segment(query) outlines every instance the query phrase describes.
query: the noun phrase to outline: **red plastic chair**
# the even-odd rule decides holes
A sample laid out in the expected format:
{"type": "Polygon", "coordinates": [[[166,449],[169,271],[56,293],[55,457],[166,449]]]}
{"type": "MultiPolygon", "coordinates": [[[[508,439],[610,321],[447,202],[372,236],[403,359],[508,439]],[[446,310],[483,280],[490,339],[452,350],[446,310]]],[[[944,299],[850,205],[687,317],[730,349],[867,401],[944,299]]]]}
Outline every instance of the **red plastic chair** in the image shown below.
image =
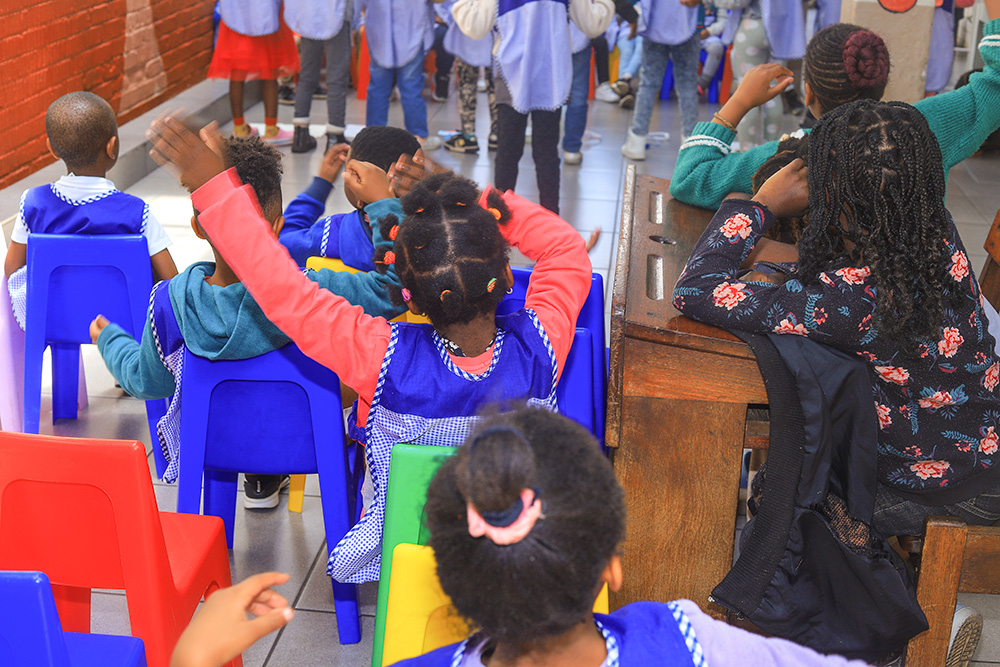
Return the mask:
{"type": "MultiPolygon", "coordinates": [[[[144,641],[149,667],[167,667],[176,641],[191,618],[199,601],[219,588],[232,585],[223,525],[220,518],[158,511],[143,445],[138,442],[65,438],[0,432],[0,570],[38,570],[48,574],[64,631],[88,633],[90,626],[90,592],[91,588],[125,589],[132,633],[144,641]]],[[[243,665],[239,658],[230,664],[243,665]]]]}
{"type": "Polygon", "coordinates": [[[358,100],[366,100],[367,96],[367,91],[370,79],[370,67],[371,59],[368,47],[366,33],[366,27],[362,26],[359,31],[358,35],[358,59],[357,63],[356,96],[358,100]]]}

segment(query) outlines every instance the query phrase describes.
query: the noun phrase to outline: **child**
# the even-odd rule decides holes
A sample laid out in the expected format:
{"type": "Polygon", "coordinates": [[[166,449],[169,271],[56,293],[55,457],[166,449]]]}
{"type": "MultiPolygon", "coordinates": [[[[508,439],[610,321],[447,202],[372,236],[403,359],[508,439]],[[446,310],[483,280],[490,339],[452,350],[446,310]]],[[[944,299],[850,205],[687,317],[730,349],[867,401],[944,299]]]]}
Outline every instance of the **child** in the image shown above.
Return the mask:
{"type": "Polygon", "coordinates": [[[368,202],[362,201],[354,191],[351,181],[344,180],[344,194],[355,210],[345,214],[337,214],[317,220],[324,212],[326,200],[342,165],[350,160],[372,164],[387,172],[402,155],[413,156],[421,147],[415,137],[405,130],[389,126],[370,126],[361,130],[356,136],[350,146],[337,146],[324,156],[319,175],[313,179],[313,183],[288,206],[285,212],[285,224],[278,238],[301,267],[312,256],[339,258],[348,266],[365,271],[376,269],[372,261],[373,248],[370,222],[363,211],[368,202]]]}
{"type": "MultiPolygon", "coordinates": [[[[166,482],[174,482],[179,471],[179,400],[181,361],[185,347],[197,356],[212,360],[253,358],[284,346],[290,340],[267,318],[214,246],[215,262],[198,262],[167,282],[157,283],[152,295],[149,315],[140,343],[116,325],[99,316],[92,325],[91,334],[113,376],[127,393],[147,400],[173,396],[166,416],[158,423],[157,434],[168,465],[163,477],[166,482]]],[[[272,237],[281,231],[281,154],[258,137],[238,138],[226,139],[227,157],[241,179],[253,189],[272,237]]],[[[392,316],[400,311],[392,306],[383,287],[393,276],[356,276],[324,270],[307,274],[324,288],[338,291],[349,300],[377,314],[392,316]]],[[[287,475],[246,475],[244,505],[249,508],[271,508],[277,505],[280,488],[287,483],[287,475]]],[[[197,237],[204,238],[197,211],[190,222],[197,237]]]]}
{"type": "Polygon", "coordinates": [[[319,89],[319,82],[325,54],[327,87],[327,103],[326,152],[333,144],[344,143],[346,100],[351,54],[350,17],[346,15],[348,0],[285,0],[284,17],[289,27],[300,36],[301,71],[295,97],[294,124],[292,152],[301,153],[313,150],[318,143],[309,133],[310,109],[314,92],[319,89]]]}
{"type": "Polygon", "coordinates": [[[30,234],[141,234],[146,237],[154,280],[168,279],[178,273],[169,252],[170,240],[145,203],[137,197],[118,191],[105,174],[116,164],[120,148],[115,113],[106,101],[92,93],[80,91],[62,96],[49,106],[45,118],[48,148],[52,155],[64,162],[68,174],[50,185],[36,187],[23,192],[4,266],[4,271],[16,320],[23,329],[25,325],[27,241],[30,234]]]}
{"type": "Polygon", "coordinates": [[[264,140],[275,147],[292,144],[293,133],[277,128],[278,78],[293,74],[299,70],[299,57],[292,33],[281,18],[280,0],[255,0],[249,3],[242,0],[220,0],[221,20],[214,52],[207,74],[208,78],[230,80],[229,93],[234,126],[234,134],[239,137],[249,136],[251,129],[244,119],[244,83],[248,80],[261,79],[266,125],[264,140]]]}
{"type": "MultiPolygon", "coordinates": [[[[727,194],[733,192],[751,193],[751,177],[763,162],[776,151],[777,142],[769,142],[739,154],[730,151],[736,127],[748,110],[776,97],[791,84],[791,71],[776,64],[765,64],[750,70],[737,90],[711,121],[698,124],[689,140],[681,146],[671,183],[671,196],[690,204],[715,209],[727,194]],[[779,82],[771,87],[770,82],[777,78],[779,82]]],[[[881,38],[864,28],[848,24],[836,24],[817,33],[809,42],[804,59],[806,104],[816,118],[844,103],[859,99],[881,99],[888,79],[890,54],[881,38]]],[[[974,153],[988,136],[1000,126],[1000,21],[1000,0],[987,0],[986,5],[992,20],[984,26],[984,36],[979,48],[985,63],[985,72],[972,78],[970,86],[915,103],[916,108],[924,114],[941,147],[945,178],[952,167],[974,153]]]]}
{"type": "Polygon", "coordinates": [[[429,0],[356,0],[356,12],[364,8],[366,36],[371,57],[369,83],[366,106],[366,125],[371,126],[387,125],[391,91],[394,85],[398,88],[406,130],[417,137],[425,151],[440,148],[440,137],[429,135],[426,104],[423,98],[424,79],[423,74],[424,55],[433,42],[433,11],[429,0]]]}
{"type": "Polygon", "coordinates": [[[455,22],[451,14],[451,8],[456,0],[445,0],[439,7],[445,9],[448,29],[444,39],[444,47],[455,55],[457,61],[458,107],[462,131],[444,140],[444,147],[448,150],[461,153],[479,153],[479,145],[476,135],[475,120],[477,104],[477,86],[480,68],[483,68],[490,113],[490,131],[487,143],[488,152],[496,151],[498,146],[497,125],[497,111],[492,60],[493,39],[490,35],[478,40],[474,40],[465,35],[455,22]]]}
{"type": "Polygon", "coordinates": [[[685,138],[690,135],[697,121],[698,111],[697,72],[700,50],[700,34],[696,29],[699,0],[660,1],[640,0],[641,24],[646,27],[638,31],[643,37],[641,79],[630,128],[621,152],[627,159],[645,160],[646,140],[653,108],[658,98],[668,61],[674,61],[673,74],[682,117],[682,133],[685,138]]]}
{"type": "Polygon", "coordinates": [[[527,0],[515,0],[498,4],[495,0],[456,0],[451,13],[462,32],[476,40],[486,37],[495,27],[494,62],[499,79],[497,85],[498,147],[495,164],[495,184],[502,191],[515,189],[518,173],[518,164],[523,153],[528,115],[532,118],[532,150],[541,205],[557,214],[559,209],[560,165],[558,150],[560,110],[569,97],[573,67],[569,32],[566,28],[567,19],[572,20],[589,39],[603,33],[615,12],[612,0],[573,0],[569,2],[531,2],[527,0]]]}
{"type": "Polygon", "coordinates": [[[701,39],[701,47],[706,53],[706,58],[703,64],[698,80],[698,89],[699,95],[704,95],[714,78],[723,59],[727,45],[721,37],[728,23],[728,13],[720,11],[710,4],[704,3],[699,10],[699,14],[704,16],[699,35],[701,39]]]}

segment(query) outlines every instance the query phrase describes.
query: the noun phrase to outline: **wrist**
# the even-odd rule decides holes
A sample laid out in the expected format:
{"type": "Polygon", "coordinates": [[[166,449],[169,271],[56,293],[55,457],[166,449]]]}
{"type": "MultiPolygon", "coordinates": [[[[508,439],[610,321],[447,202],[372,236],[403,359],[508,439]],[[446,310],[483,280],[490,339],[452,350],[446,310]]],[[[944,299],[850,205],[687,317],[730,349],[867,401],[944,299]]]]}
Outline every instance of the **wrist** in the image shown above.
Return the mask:
{"type": "Polygon", "coordinates": [[[752,108],[752,105],[748,105],[738,98],[734,96],[719,110],[718,115],[723,118],[735,127],[739,124],[748,111],[752,108]]]}

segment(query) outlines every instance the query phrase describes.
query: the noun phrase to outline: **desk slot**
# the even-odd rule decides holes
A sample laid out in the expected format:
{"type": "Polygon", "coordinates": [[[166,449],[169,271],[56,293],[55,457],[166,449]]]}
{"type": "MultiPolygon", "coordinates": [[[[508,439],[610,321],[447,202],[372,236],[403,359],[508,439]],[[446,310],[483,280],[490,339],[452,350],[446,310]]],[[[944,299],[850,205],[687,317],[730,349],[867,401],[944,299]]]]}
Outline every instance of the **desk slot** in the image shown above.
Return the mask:
{"type": "Polygon", "coordinates": [[[649,222],[662,226],[664,219],[664,212],[665,208],[664,201],[664,196],[662,192],[654,191],[650,191],[649,196],[649,222]]]}
{"type": "Polygon", "coordinates": [[[649,254],[647,258],[646,285],[646,293],[648,298],[659,301],[664,300],[664,264],[663,257],[659,255],[649,254]]]}

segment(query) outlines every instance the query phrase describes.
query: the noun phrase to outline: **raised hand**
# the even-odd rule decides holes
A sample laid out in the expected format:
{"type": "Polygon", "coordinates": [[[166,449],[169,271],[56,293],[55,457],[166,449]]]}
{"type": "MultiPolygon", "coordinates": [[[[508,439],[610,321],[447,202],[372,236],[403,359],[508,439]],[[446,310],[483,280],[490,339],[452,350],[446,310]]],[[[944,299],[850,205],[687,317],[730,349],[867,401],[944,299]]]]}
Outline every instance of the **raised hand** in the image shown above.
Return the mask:
{"type": "Polygon", "coordinates": [[[317,176],[332,183],[335,182],[346,162],[348,154],[350,150],[350,146],[346,144],[336,144],[325,153],[322,159],[317,176]]]}
{"type": "Polygon", "coordinates": [[[352,160],[346,163],[343,176],[345,183],[349,183],[362,204],[366,205],[384,199],[390,198],[394,196],[390,188],[390,181],[387,173],[374,164],[352,160]]]}
{"type": "Polygon", "coordinates": [[[193,192],[215,176],[226,169],[225,146],[216,124],[212,122],[197,134],[183,124],[178,111],[164,115],[153,121],[146,135],[153,145],[149,154],[157,164],[165,167],[189,192],[193,192]]]}
{"type": "Polygon", "coordinates": [[[796,217],[804,215],[808,210],[808,170],[802,158],[796,158],[765,181],[751,200],[765,205],[777,218],[796,217]]]}
{"type": "Polygon", "coordinates": [[[422,150],[418,150],[412,157],[404,154],[397,161],[390,169],[388,173],[391,183],[392,190],[396,197],[402,197],[410,191],[420,181],[434,174],[450,171],[439,165],[426,156],[422,150]]]}

